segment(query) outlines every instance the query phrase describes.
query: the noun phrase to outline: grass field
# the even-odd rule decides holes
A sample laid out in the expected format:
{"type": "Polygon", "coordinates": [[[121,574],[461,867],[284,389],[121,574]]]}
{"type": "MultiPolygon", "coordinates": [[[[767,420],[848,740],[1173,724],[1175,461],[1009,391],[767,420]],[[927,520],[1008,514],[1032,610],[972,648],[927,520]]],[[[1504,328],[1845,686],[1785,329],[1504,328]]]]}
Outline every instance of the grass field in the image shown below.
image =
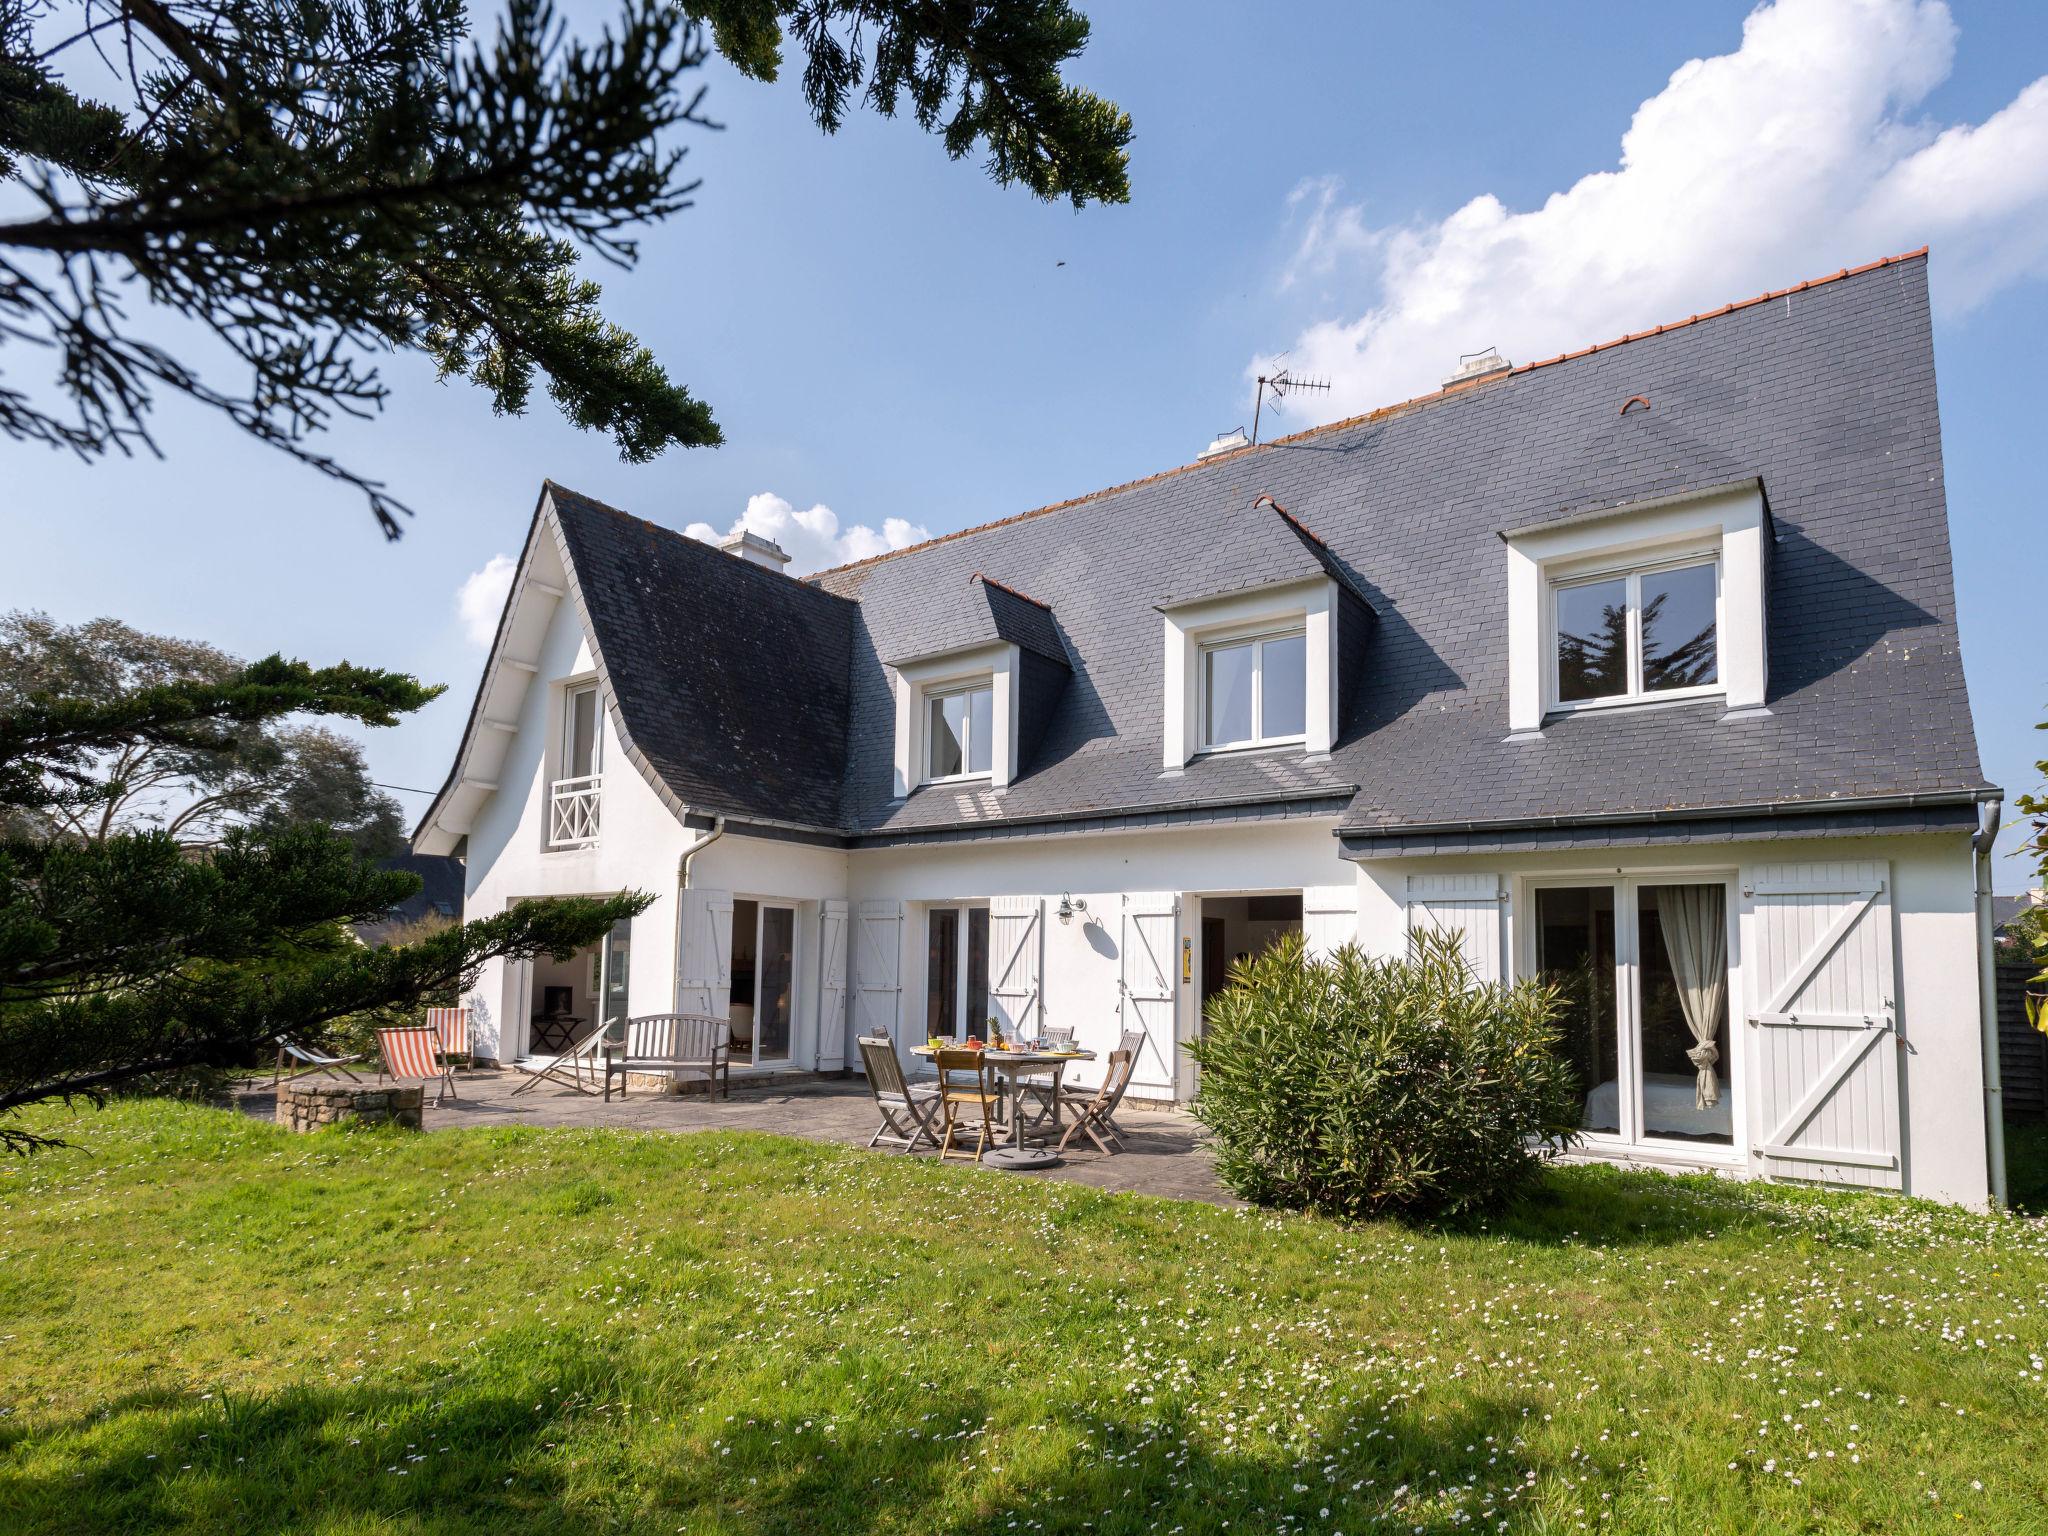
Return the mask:
{"type": "Polygon", "coordinates": [[[544,1131],[288,1136],[220,1111],[128,1103],[60,1125],[80,1146],[0,1167],[0,1528],[8,1532],[1147,1532],[2040,1530],[2048,1525],[2048,1228],[1894,1201],[1813,1196],[1586,1168],[1552,1173],[1542,1197],[1487,1233],[1367,1227],[1163,1202],[774,1138],[544,1131]]]}

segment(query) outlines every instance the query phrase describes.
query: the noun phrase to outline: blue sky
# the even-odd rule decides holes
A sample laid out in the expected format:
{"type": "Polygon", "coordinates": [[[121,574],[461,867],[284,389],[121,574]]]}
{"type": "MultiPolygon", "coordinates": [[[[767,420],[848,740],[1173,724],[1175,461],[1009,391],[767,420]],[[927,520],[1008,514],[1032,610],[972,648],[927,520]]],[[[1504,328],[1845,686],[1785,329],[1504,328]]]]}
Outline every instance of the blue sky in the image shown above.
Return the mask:
{"type": "MultiPolygon", "coordinates": [[[[632,467],[537,404],[525,418],[495,418],[481,393],[400,359],[386,416],[332,435],[336,450],[389,482],[420,514],[398,545],[382,541],[357,499],[174,404],[158,415],[168,459],[87,465],[9,445],[0,607],[39,607],[69,621],[104,613],[231,648],[396,666],[451,685],[448,696],[400,729],[368,734],[378,778],[432,789],[444,775],[483,656],[463,612],[489,609],[491,557],[515,552],[544,476],[677,528],[752,520],[817,564],[896,539],[960,528],[1187,461],[1214,433],[1249,421],[1252,364],[1278,352],[1338,383],[1273,424],[1291,430],[1431,388],[1460,353],[1491,344],[1525,361],[1928,242],[1963,643],[1987,774],[2013,791],[2033,786],[2048,689],[2040,626],[2047,569],[2036,465],[2048,347],[2048,7],[1893,0],[1781,0],[1776,6],[1268,6],[1086,0],[1096,37],[1074,76],[1126,106],[1136,122],[1130,207],[1073,212],[997,188],[908,123],[860,117],[831,140],[810,125],[793,85],[759,86],[711,64],[707,110],[726,130],[690,139],[697,205],[647,237],[637,271],[603,273],[609,309],[715,408],[729,443],[632,467]]],[[[2024,884],[2019,863],[2000,860],[2000,889],[2024,884]]],[[[572,3],[571,18],[594,29],[604,8],[572,3]]]]}

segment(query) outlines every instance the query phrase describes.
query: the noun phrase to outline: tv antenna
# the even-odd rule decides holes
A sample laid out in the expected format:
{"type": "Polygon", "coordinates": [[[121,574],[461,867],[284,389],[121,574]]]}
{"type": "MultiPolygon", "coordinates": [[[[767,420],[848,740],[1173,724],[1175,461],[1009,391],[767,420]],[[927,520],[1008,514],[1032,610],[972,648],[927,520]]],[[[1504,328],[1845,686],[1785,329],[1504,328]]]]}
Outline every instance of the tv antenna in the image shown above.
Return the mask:
{"type": "Polygon", "coordinates": [[[1274,374],[1257,376],[1258,393],[1255,403],[1254,427],[1251,440],[1255,446],[1259,440],[1259,430],[1264,394],[1269,390],[1275,395],[1277,411],[1279,401],[1294,393],[1308,391],[1328,391],[1332,386],[1328,380],[1295,377],[1283,366],[1274,374]]]}

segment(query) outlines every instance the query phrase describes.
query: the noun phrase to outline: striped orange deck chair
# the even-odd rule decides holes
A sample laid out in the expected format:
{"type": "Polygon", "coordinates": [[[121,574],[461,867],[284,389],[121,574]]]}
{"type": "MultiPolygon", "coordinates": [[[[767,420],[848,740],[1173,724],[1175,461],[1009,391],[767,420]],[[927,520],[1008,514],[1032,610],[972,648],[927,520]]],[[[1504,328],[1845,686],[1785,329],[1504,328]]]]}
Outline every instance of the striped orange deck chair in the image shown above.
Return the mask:
{"type": "Polygon", "coordinates": [[[437,1033],[441,1057],[451,1065],[458,1061],[466,1066],[472,1064],[473,1050],[471,1038],[471,1010],[466,1007],[436,1007],[426,1009],[425,1026],[437,1033]]]}
{"type": "Polygon", "coordinates": [[[376,1031],[381,1059],[380,1078],[387,1076],[397,1081],[419,1080],[423,1087],[428,1080],[438,1083],[436,1105],[448,1097],[457,1097],[451,1072],[440,1051],[440,1040],[435,1030],[423,1027],[384,1028],[376,1031]]]}

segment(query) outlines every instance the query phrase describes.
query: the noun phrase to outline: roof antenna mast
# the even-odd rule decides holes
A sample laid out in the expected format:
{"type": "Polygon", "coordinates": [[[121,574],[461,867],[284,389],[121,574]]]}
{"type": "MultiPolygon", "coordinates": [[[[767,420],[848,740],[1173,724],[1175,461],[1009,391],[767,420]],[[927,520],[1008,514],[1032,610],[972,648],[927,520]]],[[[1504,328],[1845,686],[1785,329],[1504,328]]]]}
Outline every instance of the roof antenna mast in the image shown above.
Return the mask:
{"type": "Polygon", "coordinates": [[[1332,386],[1328,380],[1294,377],[1287,368],[1283,367],[1271,375],[1259,375],[1252,442],[1255,446],[1259,441],[1259,430],[1264,394],[1269,390],[1275,395],[1277,411],[1279,401],[1292,393],[1307,391],[1328,391],[1332,386]]]}

